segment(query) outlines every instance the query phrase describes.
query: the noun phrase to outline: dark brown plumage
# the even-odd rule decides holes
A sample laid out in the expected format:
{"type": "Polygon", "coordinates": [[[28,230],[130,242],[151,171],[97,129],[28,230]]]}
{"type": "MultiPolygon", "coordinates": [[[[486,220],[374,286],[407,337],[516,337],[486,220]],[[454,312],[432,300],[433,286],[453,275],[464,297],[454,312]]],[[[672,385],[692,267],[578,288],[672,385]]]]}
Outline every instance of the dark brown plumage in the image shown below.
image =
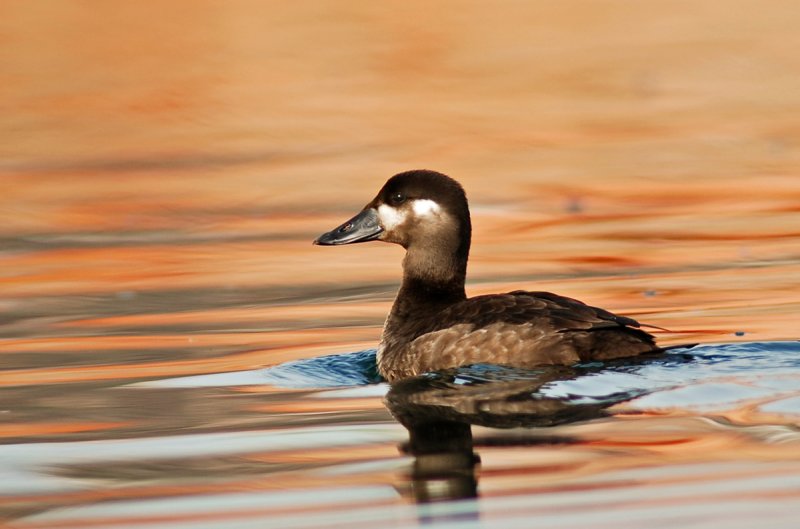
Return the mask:
{"type": "Polygon", "coordinates": [[[403,283],[385,324],[378,353],[378,366],[382,376],[391,381],[431,371],[478,363],[492,363],[525,368],[541,365],[568,365],[580,362],[627,357],[658,350],[653,337],[641,329],[635,320],[552,293],[519,291],[466,298],[464,287],[470,242],[471,226],[466,196],[458,183],[445,175],[431,171],[412,171],[392,177],[373,200],[356,217],[318,238],[314,243],[325,245],[347,244],[377,239],[400,244],[408,250],[403,262],[403,283]]]}
{"type": "Polygon", "coordinates": [[[586,305],[576,300],[545,292],[516,292],[479,296],[458,302],[431,316],[406,317],[396,322],[389,316],[380,362],[380,371],[389,381],[429,371],[477,363],[493,363],[527,368],[539,365],[567,365],[594,360],[605,360],[653,351],[656,347],[652,336],[641,330],[635,320],[615,315],[607,311],[586,305]]]}

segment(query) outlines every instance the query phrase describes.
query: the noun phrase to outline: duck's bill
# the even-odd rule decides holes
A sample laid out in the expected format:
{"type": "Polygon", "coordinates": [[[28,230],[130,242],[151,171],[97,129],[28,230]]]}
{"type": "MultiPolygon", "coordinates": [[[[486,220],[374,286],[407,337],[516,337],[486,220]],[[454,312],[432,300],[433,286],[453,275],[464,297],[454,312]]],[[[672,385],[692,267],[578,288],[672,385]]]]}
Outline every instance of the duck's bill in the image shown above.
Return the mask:
{"type": "Polygon", "coordinates": [[[384,229],[380,226],[378,215],[376,210],[372,208],[366,208],[354,217],[336,228],[319,236],[313,243],[319,245],[342,245],[369,241],[377,239],[384,229]]]}

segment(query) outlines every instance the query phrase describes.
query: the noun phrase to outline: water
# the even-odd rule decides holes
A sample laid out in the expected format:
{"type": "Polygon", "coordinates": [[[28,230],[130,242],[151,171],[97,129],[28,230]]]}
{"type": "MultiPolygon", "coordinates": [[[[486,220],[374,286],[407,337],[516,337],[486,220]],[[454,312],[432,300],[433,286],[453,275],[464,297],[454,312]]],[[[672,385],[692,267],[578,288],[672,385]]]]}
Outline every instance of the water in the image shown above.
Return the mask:
{"type": "Polygon", "coordinates": [[[0,135],[0,515],[8,527],[282,527],[642,527],[794,527],[800,513],[800,331],[800,194],[798,134],[797,37],[795,6],[700,2],[688,6],[567,2],[505,5],[502,10],[476,5],[308,3],[283,4],[162,2],[156,7],[52,0],[45,9],[12,2],[2,6],[0,68],[4,96],[0,135]],[[374,347],[399,280],[401,249],[375,243],[343,248],[312,248],[310,240],[352,216],[392,173],[417,167],[443,170],[462,181],[471,200],[475,232],[467,287],[471,295],[524,288],[557,291],[671,330],[655,332],[663,345],[700,344],[659,358],[524,371],[479,365],[387,386],[374,371],[374,347]]]}
{"type": "Polygon", "coordinates": [[[489,521],[523,527],[534,516],[554,524],[617,523],[613,509],[624,508],[626,520],[636,524],[658,514],[663,526],[708,516],[744,527],[766,513],[777,523],[789,523],[796,510],[799,433],[794,425],[800,412],[800,341],[702,345],[647,359],[524,371],[491,366],[476,366],[405,380],[391,388],[375,379],[374,350],[290,362],[271,368],[91,388],[62,386],[20,388],[15,401],[44,402],[49,389],[59,389],[50,399],[64,417],[127,416],[128,424],[110,424],[95,417],[93,429],[67,424],[70,433],[34,432],[0,446],[6,513],[23,527],[100,525],[114,527],[216,526],[252,527],[269,522],[285,527],[326,527],[335,522],[375,525],[388,518],[403,526],[489,521]],[[665,517],[664,506],[678,503],[695,510],[665,517]],[[394,418],[408,429],[401,428],[380,405],[382,395],[394,418]]]}

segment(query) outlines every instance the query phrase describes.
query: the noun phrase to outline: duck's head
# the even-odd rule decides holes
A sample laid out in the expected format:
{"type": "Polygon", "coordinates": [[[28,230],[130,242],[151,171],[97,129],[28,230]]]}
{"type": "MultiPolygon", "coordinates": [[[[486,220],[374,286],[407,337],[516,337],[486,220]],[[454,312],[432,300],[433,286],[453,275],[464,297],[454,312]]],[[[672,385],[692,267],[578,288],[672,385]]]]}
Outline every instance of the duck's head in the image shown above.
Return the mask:
{"type": "Polygon", "coordinates": [[[460,184],[446,175],[431,170],[415,170],[398,174],[389,179],[370,203],[354,217],[332,230],[319,236],[313,243],[320,245],[342,245],[377,240],[399,244],[408,250],[407,268],[414,262],[420,273],[431,267],[439,268],[442,273],[444,268],[457,269],[463,274],[465,272],[471,234],[471,225],[466,195],[460,184]]]}
{"type": "Polygon", "coordinates": [[[320,245],[339,245],[378,240],[399,244],[406,248],[421,245],[441,245],[446,239],[468,239],[470,235],[470,219],[466,195],[460,184],[444,174],[427,170],[415,170],[398,174],[389,179],[370,203],[354,217],[336,228],[319,236],[313,243],[320,245]]]}

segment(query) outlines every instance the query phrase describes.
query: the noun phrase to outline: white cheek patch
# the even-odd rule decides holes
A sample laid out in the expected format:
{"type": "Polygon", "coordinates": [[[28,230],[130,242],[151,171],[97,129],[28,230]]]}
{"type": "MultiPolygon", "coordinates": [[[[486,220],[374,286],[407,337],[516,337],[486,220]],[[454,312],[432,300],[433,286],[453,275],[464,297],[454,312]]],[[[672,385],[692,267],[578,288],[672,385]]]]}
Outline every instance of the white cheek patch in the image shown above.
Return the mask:
{"type": "Polygon", "coordinates": [[[407,209],[398,209],[386,204],[381,204],[377,209],[381,225],[386,231],[390,231],[400,226],[405,223],[410,212],[413,218],[431,218],[440,219],[442,210],[440,205],[434,201],[429,199],[418,199],[410,202],[411,208],[411,212],[407,209]]]}
{"type": "Polygon", "coordinates": [[[378,207],[378,215],[382,226],[384,230],[389,231],[402,224],[406,219],[406,211],[401,211],[386,204],[383,204],[378,207]]]}
{"type": "Polygon", "coordinates": [[[413,208],[415,215],[419,217],[438,216],[441,211],[441,206],[433,200],[427,199],[419,199],[413,201],[413,208]]]}

